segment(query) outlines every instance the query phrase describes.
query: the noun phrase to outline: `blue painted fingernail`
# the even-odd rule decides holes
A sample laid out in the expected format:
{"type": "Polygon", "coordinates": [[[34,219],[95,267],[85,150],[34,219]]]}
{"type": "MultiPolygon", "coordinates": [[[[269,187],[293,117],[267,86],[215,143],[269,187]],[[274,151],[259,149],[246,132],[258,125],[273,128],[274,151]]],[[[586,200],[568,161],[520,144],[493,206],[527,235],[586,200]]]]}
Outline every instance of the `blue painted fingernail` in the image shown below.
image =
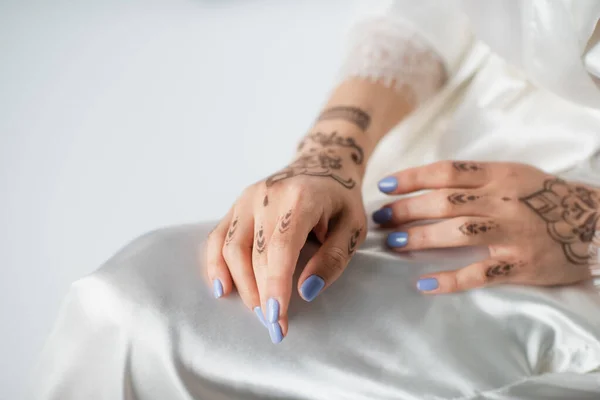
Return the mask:
{"type": "Polygon", "coordinates": [[[376,211],[372,214],[372,218],[375,223],[381,224],[386,223],[391,221],[393,216],[393,212],[391,208],[389,207],[385,207],[376,211]]]}
{"type": "Polygon", "coordinates": [[[279,324],[280,323],[270,323],[268,328],[270,337],[272,342],[272,343],[276,344],[280,343],[283,339],[283,336],[281,328],[279,324]]]}
{"type": "Polygon", "coordinates": [[[310,275],[304,282],[301,286],[300,291],[302,296],[306,301],[310,302],[314,300],[323,288],[325,285],[325,281],[320,277],[316,275],[310,275]]]}
{"type": "Polygon", "coordinates": [[[259,320],[262,324],[264,326],[268,329],[268,325],[266,320],[265,319],[260,306],[258,306],[254,308],[254,312],[259,320]]]}
{"type": "Polygon", "coordinates": [[[387,240],[387,244],[389,247],[396,248],[400,248],[405,247],[408,243],[408,233],[404,232],[393,232],[388,235],[387,240]]]}
{"type": "Polygon", "coordinates": [[[219,279],[215,279],[214,281],[213,279],[213,293],[215,298],[217,299],[223,296],[223,287],[221,282],[219,279]]]}
{"type": "Polygon", "coordinates": [[[267,321],[270,323],[276,323],[279,319],[279,304],[277,300],[273,298],[269,298],[267,302],[267,321]]]}
{"type": "Polygon", "coordinates": [[[435,278],[422,278],[417,282],[417,286],[418,290],[423,291],[431,291],[437,289],[439,286],[438,280],[435,278]]]}
{"type": "Polygon", "coordinates": [[[391,176],[383,179],[379,181],[378,186],[380,191],[386,193],[390,193],[396,190],[398,186],[398,182],[397,178],[391,176]]]}

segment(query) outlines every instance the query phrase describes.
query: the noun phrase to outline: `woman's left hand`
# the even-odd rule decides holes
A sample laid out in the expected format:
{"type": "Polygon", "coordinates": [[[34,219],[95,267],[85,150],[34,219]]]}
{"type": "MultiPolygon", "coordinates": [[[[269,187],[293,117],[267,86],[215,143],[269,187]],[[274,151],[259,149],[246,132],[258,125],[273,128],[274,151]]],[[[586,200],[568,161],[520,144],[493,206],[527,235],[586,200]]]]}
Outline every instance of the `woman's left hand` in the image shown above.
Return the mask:
{"type": "Polygon", "coordinates": [[[491,258],[454,271],[446,271],[423,276],[417,283],[418,290],[428,293],[447,293],[500,283],[511,283],[535,285],[559,285],[575,283],[590,278],[590,250],[594,244],[598,246],[600,223],[600,189],[571,182],[567,182],[528,165],[512,163],[488,163],[453,161],[443,161],[421,167],[404,170],[381,180],[378,187],[386,194],[406,194],[423,190],[433,190],[420,195],[402,198],[385,206],[373,214],[374,221],[384,227],[398,230],[389,234],[386,245],[399,252],[436,248],[471,246],[488,246],[491,258]],[[398,227],[414,221],[442,219],[442,221],[402,229],[398,227]]]}

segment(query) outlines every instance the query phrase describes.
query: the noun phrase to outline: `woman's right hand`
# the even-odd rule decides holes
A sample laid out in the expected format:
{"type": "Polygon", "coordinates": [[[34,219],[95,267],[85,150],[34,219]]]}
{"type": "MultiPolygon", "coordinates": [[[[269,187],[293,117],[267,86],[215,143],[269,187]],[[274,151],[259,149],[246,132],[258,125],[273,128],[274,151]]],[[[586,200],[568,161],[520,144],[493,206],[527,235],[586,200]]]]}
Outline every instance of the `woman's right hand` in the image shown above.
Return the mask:
{"type": "Polygon", "coordinates": [[[327,132],[314,130],[300,144],[297,157],[294,162],[279,172],[247,188],[209,236],[207,247],[208,275],[213,285],[215,297],[227,296],[232,291],[234,284],[247,307],[254,311],[268,329],[273,343],[279,343],[288,332],[287,316],[292,287],[292,278],[301,249],[312,230],[322,245],[306,265],[298,281],[299,294],[307,301],[311,301],[341,275],[353,254],[366,235],[366,220],[360,186],[366,160],[363,148],[353,135],[344,135],[332,130],[327,132]]]}

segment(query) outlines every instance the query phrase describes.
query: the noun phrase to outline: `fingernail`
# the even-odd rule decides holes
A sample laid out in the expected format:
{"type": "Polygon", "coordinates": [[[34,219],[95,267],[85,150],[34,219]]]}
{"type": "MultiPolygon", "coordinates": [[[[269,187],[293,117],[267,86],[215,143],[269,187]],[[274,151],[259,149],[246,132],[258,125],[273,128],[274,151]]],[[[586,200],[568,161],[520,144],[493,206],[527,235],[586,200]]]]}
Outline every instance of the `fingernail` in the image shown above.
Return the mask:
{"type": "Polygon", "coordinates": [[[385,223],[390,222],[393,216],[393,212],[391,208],[389,207],[385,207],[376,211],[372,214],[372,218],[375,223],[381,224],[385,223]]]}
{"type": "Polygon", "coordinates": [[[383,179],[379,181],[378,186],[380,191],[386,193],[390,193],[396,190],[398,186],[398,182],[397,178],[391,176],[383,179]]]}
{"type": "Polygon", "coordinates": [[[389,247],[396,248],[400,248],[405,247],[408,243],[408,233],[404,232],[394,232],[390,234],[389,234],[387,238],[387,244],[389,247]]]}
{"type": "Polygon", "coordinates": [[[316,298],[325,285],[325,281],[320,277],[316,275],[310,275],[304,282],[301,286],[300,291],[302,296],[306,301],[310,302],[316,298]]]}
{"type": "Polygon", "coordinates": [[[262,324],[264,326],[268,329],[268,325],[266,320],[265,319],[260,306],[258,306],[253,309],[253,310],[259,320],[262,324]]]}
{"type": "Polygon", "coordinates": [[[267,321],[270,323],[276,323],[279,319],[279,304],[277,300],[273,298],[269,298],[267,302],[267,321]]]}
{"type": "Polygon", "coordinates": [[[213,289],[214,297],[217,299],[223,296],[223,287],[221,282],[219,279],[215,279],[214,281],[213,279],[213,289]]]}
{"type": "Polygon", "coordinates": [[[271,323],[268,328],[270,337],[272,342],[272,343],[276,344],[280,343],[283,339],[283,336],[281,328],[279,324],[280,323],[271,323]]]}
{"type": "Polygon", "coordinates": [[[438,280],[435,278],[422,278],[417,282],[417,286],[418,290],[423,291],[431,291],[436,289],[439,287],[438,280]]]}

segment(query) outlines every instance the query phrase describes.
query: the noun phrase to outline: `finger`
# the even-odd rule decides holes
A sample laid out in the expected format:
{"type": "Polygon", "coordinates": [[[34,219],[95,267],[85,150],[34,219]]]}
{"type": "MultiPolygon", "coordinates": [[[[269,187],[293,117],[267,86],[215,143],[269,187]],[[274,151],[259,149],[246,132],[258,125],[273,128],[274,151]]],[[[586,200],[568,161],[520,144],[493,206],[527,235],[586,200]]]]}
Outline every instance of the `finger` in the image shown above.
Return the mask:
{"type": "Polygon", "coordinates": [[[302,205],[296,204],[284,212],[270,239],[268,246],[268,263],[264,279],[264,292],[261,287],[261,299],[266,318],[269,323],[271,338],[274,343],[280,342],[287,333],[288,323],[287,317],[289,303],[291,296],[293,274],[297,263],[300,252],[306,241],[308,235],[314,227],[318,225],[322,217],[328,220],[330,216],[323,216],[322,210],[318,209],[315,205],[302,205]]]}
{"type": "Polygon", "coordinates": [[[404,194],[427,189],[456,188],[476,188],[485,185],[489,180],[489,171],[492,167],[492,164],[487,163],[456,161],[442,161],[420,167],[407,169],[396,173],[382,179],[378,184],[380,191],[387,194],[404,194]]]}
{"type": "Polygon", "coordinates": [[[490,210],[495,208],[498,201],[495,197],[485,195],[480,191],[453,189],[440,189],[416,196],[403,198],[385,206],[373,213],[372,217],[375,222],[387,226],[391,226],[419,220],[438,219],[451,218],[466,215],[473,216],[488,216],[490,210]]]}
{"type": "Polygon", "coordinates": [[[475,263],[461,269],[430,274],[422,276],[417,283],[417,289],[424,293],[431,294],[449,293],[468,290],[481,287],[509,282],[515,278],[525,264],[521,261],[516,261],[493,259],[489,259],[475,263]]]}
{"type": "Polygon", "coordinates": [[[503,226],[491,219],[478,217],[461,217],[430,224],[408,227],[403,230],[390,233],[386,240],[387,245],[395,251],[403,251],[470,246],[487,245],[500,242],[506,230],[503,226]]]}
{"type": "Polygon", "coordinates": [[[232,291],[233,283],[228,267],[222,253],[222,249],[227,236],[228,228],[230,224],[232,212],[225,216],[208,236],[206,250],[207,274],[213,288],[213,294],[216,299],[227,295],[232,291]]]}
{"type": "Polygon", "coordinates": [[[222,248],[222,252],[234,283],[245,305],[252,310],[260,304],[258,293],[252,266],[252,245],[254,220],[252,214],[238,214],[236,211],[236,217],[232,220],[237,222],[234,228],[233,221],[226,240],[222,248]]]}
{"type": "Polygon", "coordinates": [[[364,221],[357,223],[355,218],[348,217],[340,220],[332,230],[328,238],[313,257],[309,260],[300,277],[298,283],[298,290],[302,298],[307,301],[312,301],[338,278],[346,268],[352,256],[358,247],[364,240],[366,234],[364,221]]]}

